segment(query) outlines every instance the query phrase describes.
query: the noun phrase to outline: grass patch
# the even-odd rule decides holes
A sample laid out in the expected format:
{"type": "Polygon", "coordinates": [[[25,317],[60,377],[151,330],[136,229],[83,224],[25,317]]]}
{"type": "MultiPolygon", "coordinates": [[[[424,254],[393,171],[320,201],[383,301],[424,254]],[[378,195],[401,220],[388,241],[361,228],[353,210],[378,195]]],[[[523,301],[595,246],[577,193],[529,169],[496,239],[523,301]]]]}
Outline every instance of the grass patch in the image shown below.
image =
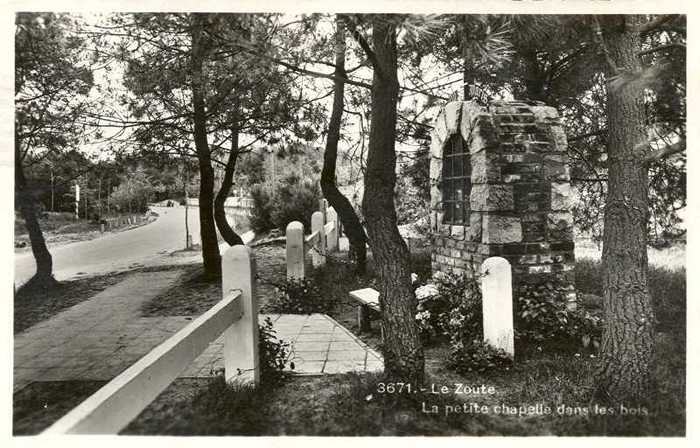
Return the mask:
{"type": "Polygon", "coordinates": [[[228,385],[221,375],[212,379],[178,379],[169,387],[134,420],[120,434],[168,435],[261,435],[264,427],[260,421],[263,417],[260,411],[268,396],[262,388],[256,389],[240,386],[228,385]]]}
{"type": "MultiPolygon", "coordinates": [[[[684,436],[685,418],[682,387],[661,390],[644,403],[625,403],[626,409],[645,407],[649,415],[621,415],[617,405],[614,415],[597,415],[594,411],[596,403],[590,401],[596,359],[542,353],[519,361],[511,370],[463,376],[445,369],[442,360],[445,348],[434,347],[427,350],[427,374],[426,391],[381,393],[380,384],[385,379],[379,374],[350,374],[314,377],[296,377],[285,383],[283,387],[255,389],[226,385],[221,376],[207,383],[197,379],[196,388],[180,379],[153,403],[125,430],[123,434],[182,435],[265,435],[269,436],[292,435],[322,436],[505,435],[519,436],[546,435],[591,436],[684,436]],[[456,384],[493,386],[494,394],[454,394],[456,384]],[[432,386],[448,388],[450,392],[445,394],[432,393],[432,386]]],[[[667,364],[670,359],[664,358],[656,362],[657,369],[667,364]]]]}
{"type": "Polygon", "coordinates": [[[35,382],[30,384],[13,394],[13,435],[27,435],[36,434],[44,430],[104,385],[104,381],[58,381],[54,382],[35,382]]]}
{"type": "MultiPolygon", "coordinates": [[[[685,340],[686,302],[686,269],[682,268],[673,270],[665,267],[649,266],[648,271],[648,284],[652,302],[658,323],[656,331],[673,333],[675,337],[685,340]]],[[[582,294],[590,294],[601,297],[603,293],[602,274],[602,265],[600,261],[586,258],[576,260],[575,278],[577,293],[582,294]]]]}
{"type": "MultiPolygon", "coordinates": [[[[184,268],[184,273],[176,284],[163,293],[142,305],[142,316],[147,317],[170,316],[197,316],[202,314],[222,299],[221,279],[212,279],[206,276],[201,265],[192,265],[184,268]]],[[[264,311],[268,299],[274,295],[277,284],[282,284],[286,276],[286,267],[284,255],[284,246],[270,245],[272,246],[254,247],[254,253],[257,270],[256,291],[260,308],[264,311]]]]}

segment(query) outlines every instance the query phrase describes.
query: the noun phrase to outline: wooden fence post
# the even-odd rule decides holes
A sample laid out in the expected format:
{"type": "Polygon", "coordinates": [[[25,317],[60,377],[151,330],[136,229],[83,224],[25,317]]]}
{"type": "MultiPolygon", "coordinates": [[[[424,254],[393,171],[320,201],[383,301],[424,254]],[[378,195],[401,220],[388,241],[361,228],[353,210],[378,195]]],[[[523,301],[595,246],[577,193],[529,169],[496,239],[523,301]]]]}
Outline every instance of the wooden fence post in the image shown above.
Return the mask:
{"type": "Polygon", "coordinates": [[[514,337],[512,308],[513,302],[511,265],[506,259],[499,257],[491,257],[484,261],[481,268],[482,278],[482,295],[483,329],[484,341],[496,348],[504,350],[510,357],[514,358],[514,337]]]}
{"type": "Polygon", "coordinates": [[[237,290],[241,291],[240,303],[241,317],[230,326],[224,333],[224,369],[226,382],[237,381],[258,385],[260,381],[260,371],[258,345],[258,304],[254,286],[255,268],[255,261],[249,248],[244,245],[236,245],[228,249],[222,258],[222,293],[224,298],[233,291],[237,290]]]}
{"type": "Polygon", "coordinates": [[[311,218],[312,230],[311,228],[312,233],[318,232],[318,237],[317,242],[312,249],[312,262],[314,267],[317,267],[325,265],[326,259],[326,240],[324,216],[321,210],[313,213],[311,218]]]}
{"type": "Polygon", "coordinates": [[[287,275],[287,279],[302,279],[305,277],[304,266],[304,240],[303,223],[294,220],[293,222],[289,223],[286,229],[286,253],[287,275]]]}

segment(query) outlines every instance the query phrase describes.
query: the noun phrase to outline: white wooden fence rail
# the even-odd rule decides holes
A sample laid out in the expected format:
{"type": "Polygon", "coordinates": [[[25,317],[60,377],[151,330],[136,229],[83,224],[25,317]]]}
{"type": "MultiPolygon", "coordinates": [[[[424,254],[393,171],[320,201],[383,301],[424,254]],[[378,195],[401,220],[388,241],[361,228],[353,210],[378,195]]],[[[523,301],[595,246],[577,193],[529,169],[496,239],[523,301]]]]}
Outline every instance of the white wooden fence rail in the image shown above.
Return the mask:
{"type": "Polygon", "coordinates": [[[286,231],[286,253],[287,279],[305,279],[305,270],[304,259],[307,252],[312,251],[312,266],[317,267],[325,265],[327,254],[339,250],[340,222],[336,211],[332,207],[328,208],[326,199],[321,199],[320,204],[320,210],[313,213],[311,219],[311,233],[304,238],[304,225],[296,220],[288,224],[286,231]]]}
{"type": "Polygon", "coordinates": [[[257,385],[259,381],[258,338],[258,308],[252,281],[256,266],[247,246],[233,246],[222,256],[222,280],[223,299],[202,315],[146,355],[48,428],[42,434],[116,434],[121,430],[155,399],[212,342],[224,332],[225,377],[227,381],[238,381],[257,385]]]}

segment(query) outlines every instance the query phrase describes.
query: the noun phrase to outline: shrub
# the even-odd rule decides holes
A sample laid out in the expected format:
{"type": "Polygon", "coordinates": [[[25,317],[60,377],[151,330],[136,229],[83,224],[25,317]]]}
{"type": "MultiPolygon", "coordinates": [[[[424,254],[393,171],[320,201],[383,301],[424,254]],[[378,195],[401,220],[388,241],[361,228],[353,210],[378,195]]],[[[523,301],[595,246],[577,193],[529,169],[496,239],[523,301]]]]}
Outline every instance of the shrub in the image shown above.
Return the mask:
{"type": "Polygon", "coordinates": [[[568,310],[564,290],[561,285],[554,281],[537,284],[521,285],[517,291],[517,305],[515,319],[515,337],[521,341],[541,343],[574,349],[583,346],[597,349],[600,343],[602,328],[600,315],[579,308],[575,310],[568,310]]]}
{"type": "Polygon", "coordinates": [[[685,335],[686,309],[686,269],[681,269],[673,271],[665,268],[657,267],[651,267],[648,272],[648,279],[650,292],[653,306],[660,331],[672,331],[676,333],[685,335]]]}
{"type": "MultiPolygon", "coordinates": [[[[648,278],[649,290],[658,325],[658,331],[673,331],[680,334],[685,332],[686,310],[686,269],[672,270],[662,267],[650,266],[648,270],[648,278]]],[[[576,287],[578,295],[585,300],[584,294],[603,296],[602,273],[600,260],[584,259],[578,259],[576,265],[576,287]]]]}
{"type": "Polygon", "coordinates": [[[276,287],[277,293],[271,299],[265,307],[265,312],[295,314],[328,313],[332,307],[333,302],[324,299],[316,282],[308,278],[306,279],[292,279],[288,280],[283,284],[276,287]]]}
{"type": "Polygon", "coordinates": [[[495,348],[489,344],[479,340],[475,340],[468,344],[453,346],[448,359],[448,367],[462,374],[470,372],[484,372],[495,369],[504,370],[508,370],[513,364],[513,360],[504,350],[495,348]]]}
{"type": "Polygon", "coordinates": [[[133,170],[128,170],[126,174],[122,176],[120,183],[113,191],[110,195],[109,199],[111,204],[121,211],[138,212],[146,212],[148,209],[148,204],[156,191],[154,180],[141,168],[133,170]]]}
{"type": "Polygon", "coordinates": [[[262,233],[277,228],[284,230],[290,222],[295,221],[303,222],[306,233],[310,232],[311,226],[311,215],[318,210],[319,200],[321,196],[320,188],[317,182],[309,178],[303,178],[296,173],[290,173],[281,179],[272,192],[268,186],[260,184],[254,185],[251,189],[251,196],[253,200],[253,207],[251,211],[250,222],[251,228],[257,233],[262,233]]]}
{"type": "Polygon", "coordinates": [[[416,273],[418,277],[419,281],[426,281],[430,278],[432,273],[431,260],[431,251],[427,250],[426,251],[414,252],[410,252],[410,260],[411,272],[416,273]]]}
{"type": "Polygon", "coordinates": [[[318,182],[309,178],[303,178],[296,173],[291,173],[283,177],[275,189],[275,193],[272,199],[272,209],[270,213],[271,220],[275,227],[285,229],[288,224],[293,221],[298,221],[303,223],[306,232],[309,233],[311,228],[311,215],[318,209],[321,192],[318,182]]]}
{"type": "Polygon", "coordinates": [[[266,186],[259,184],[257,184],[252,187],[250,192],[253,202],[253,207],[250,212],[250,225],[254,232],[259,234],[270,230],[275,227],[272,221],[271,215],[272,205],[271,196],[266,186]]]}
{"type": "Polygon", "coordinates": [[[416,318],[422,338],[427,343],[441,341],[447,339],[450,349],[446,366],[460,373],[464,373],[476,371],[481,372],[492,369],[510,367],[513,361],[505,351],[493,347],[483,341],[482,298],[478,275],[473,274],[458,276],[442,274],[433,278],[434,286],[424,285],[416,290],[418,297],[427,296],[419,302],[416,318]]]}
{"type": "Polygon", "coordinates": [[[397,220],[398,224],[401,225],[414,222],[429,215],[429,208],[430,198],[422,195],[420,189],[412,184],[412,180],[405,176],[401,176],[397,178],[395,190],[395,197],[397,220]]]}
{"type": "Polygon", "coordinates": [[[481,337],[482,329],[481,294],[478,282],[474,277],[442,274],[433,279],[438,293],[423,300],[419,301],[417,319],[424,341],[429,342],[447,338],[451,345],[468,342],[481,337]]]}
{"type": "Polygon", "coordinates": [[[577,293],[594,294],[592,295],[602,296],[602,282],[601,261],[587,258],[579,258],[576,260],[575,271],[575,284],[577,293]]]}
{"type": "Polygon", "coordinates": [[[267,387],[277,385],[284,381],[287,377],[287,372],[283,371],[289,363],[292,370],[295,364],[290,363],[290,343],[277,339],[271,318],[267,317],[259,327],[259,360],[261,372],[261,383],[267,387]]]}
{"type": "Polygon", "coordinates": [[[348,295],[348,291],[369,287],[377,287],[373,278],[371,278],[371,272],[366,276],[361,276],[357,274],[353,264],[334,255],[330,254],[326,259],[326,264],[320,267],[314,268],[309,276],[313,285],[317,286],[324,301],[323,308],[332,311],[336,310],[338,304],[347,299],[348,295]]]}

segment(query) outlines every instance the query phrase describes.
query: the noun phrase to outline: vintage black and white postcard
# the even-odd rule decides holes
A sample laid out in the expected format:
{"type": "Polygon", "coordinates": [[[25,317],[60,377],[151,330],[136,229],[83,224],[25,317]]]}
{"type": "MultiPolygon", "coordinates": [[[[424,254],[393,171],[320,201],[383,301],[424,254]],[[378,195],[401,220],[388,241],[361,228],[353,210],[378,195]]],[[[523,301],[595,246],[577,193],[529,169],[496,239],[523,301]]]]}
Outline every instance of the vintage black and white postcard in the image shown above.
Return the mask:
{"type": "Polygon", "coordinates": [[[42,443],[62,434],[169,436],[277,436],[276,443],[305,443],[282,436],[322,436],[327,444],[342,436],[493,436],[626,437],[623,443],[657,436],[688,444],[692,437],[693,377],[693,301],[685,280],[692,267],[692,223],[697,211],[688,200],[688,140],[697,139],[697,126],[687,126],[697,88],[698,53],[687,39],[697,18],[689,2],[504,0],[489,2],[270,3],[236,2],[9,3],[4,14],[11,53],[3,73],[5,142],[2,163],[6,204],[14,203],[13,253],[7,248],[7,336],[12,352],[11,428],[14,443],[42,443]]]}

